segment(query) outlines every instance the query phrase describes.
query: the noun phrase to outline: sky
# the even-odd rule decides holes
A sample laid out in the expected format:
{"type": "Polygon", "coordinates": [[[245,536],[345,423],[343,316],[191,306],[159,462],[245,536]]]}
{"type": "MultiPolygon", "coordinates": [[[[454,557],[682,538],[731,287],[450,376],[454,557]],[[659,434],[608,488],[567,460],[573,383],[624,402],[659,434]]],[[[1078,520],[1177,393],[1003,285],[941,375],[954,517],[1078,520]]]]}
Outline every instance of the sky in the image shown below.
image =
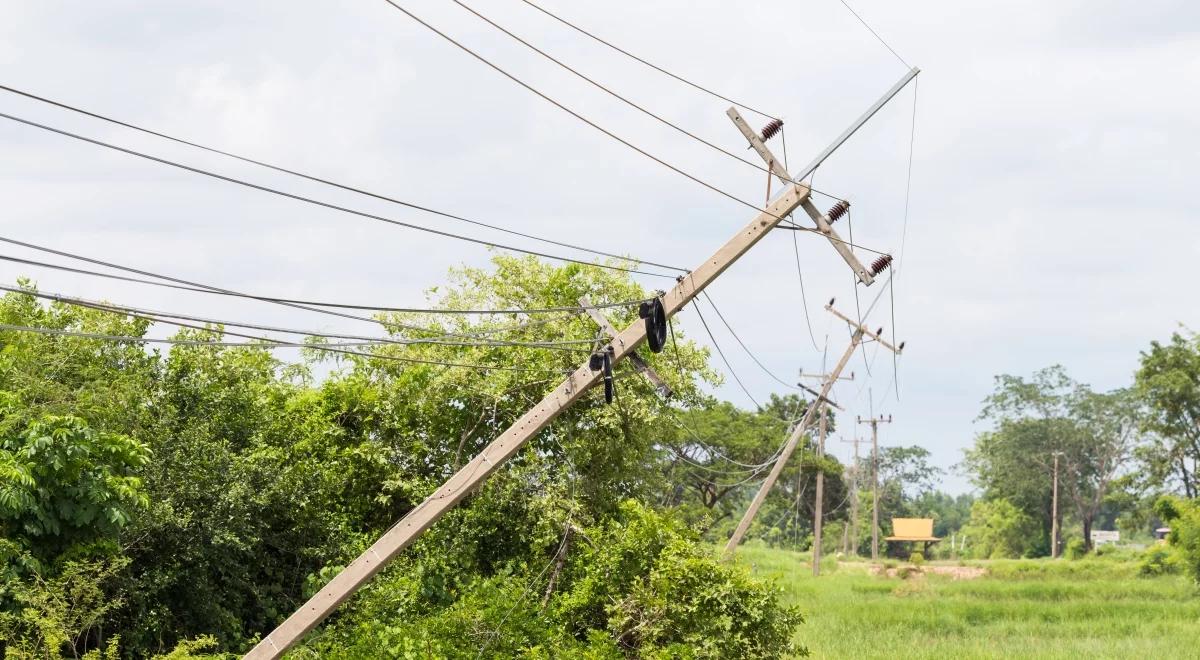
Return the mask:
{"type": "MultiPolygon", "coordinates": [[[[872,347],[849,363],[856,377],[834,390],[849,415],[892,414],[895,423],[880,428],[880,445],[921,445],[946,472],[942,488],[962,493],[970,483],[953,469],[982,426],[974,421],[997,373],[1025,374],[1056,363],[1099,390],[1129,385],[1141,350],[1182,326],[1200,327],[1191,274],[1200,258],[1192,175],[1200,163],[1200,5],[1173,0],[851,2],[908,65],[890,52],[838,0],[744,3],[694,1],[576,3],[537,0],[543,7],[674,73],[784,119],[790,167],[808,162],[914,65],[923,73],[817,171],[814,187],[851,200],[855,243],[898,257],[894,282],[857,289],[861,307],[882,296],[869,322],[908,343],[898,361],[872,347]]],[[[0,21],[0,83],[184,138],[527,233],[685,267],[697,265],[754,216],[754,211],[649,159],[526,90],[380,0],[353,2],[9,2],[0,21]]],[[[274,295],[420,306],[452,265],[486,265],[487,249],[295,202],[103,149],[3,119],[0,123],[0,235],[231,288],[274,295]]],[[[810,233],[797,236],[806,297],[801,295],[791,231],[770,234],[708,289],[714,301],[751,351],[777,376],[818,371],[845,347],[848,331],[821,308],[831,296],[848,313],[856,307],[852,274],[826,241],[810,233]]],[[[754,205],[764,201],[766,176],[637,112],[560,69],[448,0],[396,0],[400,5],[594,123],[698,178],[754,205]]],[[[465,4],[630,99],[728,150],[754,157],[724,113],[729,105],[596,44],[518,0],[462,0],[465,4]]],[[[511,238],[198,151],[0,92],[0,112],[368,212],[495,241],[511,238]]],[[[43,290],[128,304],[337,331],[365,332],[363,325],[276,307],[69,275],[2,262],[0,280],[32,276],[43,290]]],[[[720,326],[712,330],[754,399],[782,390],[720,326]]],[[[728,377],[717,395],[749,408],[752,400],[728,377]]],[[[690,309],[678,318],[691,337],[710,344],[690,309]]],[[[31,251],[2,244],[0,254],[36,258],[31,251]]],[[[833,440],[833,452],[846,456],[850,446],[833,440]]],[[[766,120],[742,111],[754,127],[766,120]]],[[[670,280],[641,279],[650,288],[670,280]]]]}

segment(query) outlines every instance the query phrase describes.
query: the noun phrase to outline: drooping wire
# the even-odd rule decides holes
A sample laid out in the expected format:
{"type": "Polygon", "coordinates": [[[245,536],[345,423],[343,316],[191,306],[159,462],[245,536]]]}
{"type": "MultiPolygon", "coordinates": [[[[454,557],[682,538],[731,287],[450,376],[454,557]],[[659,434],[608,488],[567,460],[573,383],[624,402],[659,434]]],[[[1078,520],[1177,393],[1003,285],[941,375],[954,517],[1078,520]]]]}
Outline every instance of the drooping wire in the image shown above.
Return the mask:
{"type": "MultiPolygon", "coordinates": [[[[799,281],[802,305],[805,316],[806,325],[814,350],[820,350],[815,339],[815,334],[811,322],[811,315],[807,303],[807,299],[799,251],[797,234],[794,231],[791,235],[793,244],[797,273],[799,281]]],[[[787,164],[788,158],[788,153],[786,139],[786,127],[781,132],[781,146],[782,146],[785,169],[789,169],[787,164]]]]}
{"type": "Polygon", "coordinates": [[[268,298],[222,288],[193,281],[125,266],[106,261],[0,236],[0,241],[31,249],[123,271],[225,294],[318,313],[380,325],[390,330],[400,329],[434,334],[434,338],[442,337],[471,338],[529,327],[533,325],[548,323],[552,320],[525,322],[516,326],[465,333],[448,333],[438,329],[419,326],[365,316],[361,316],[319,307],[268,298]]]}
{"type": "Polygon", "coordinates": [[[839,0],[862,25],[886,48],[908,69],[912,68],[880,35],[877,31],[868,24],[863,17],[856,12],[845,0],[839,0]]]}
{"type": "Polygon", "coordinates": [[[726,149],[684,128],[622,95],[558,59],[459,0],[450,0],[465,10],[548,60],[636,110],[702,144],[731,158],[769,174],[772,172],[766,167],[726,149]]]}
{"type": "Polygon", "coordinates": [[[643,299],[586,305],[534,308],[484,309],[420,308],[379,305],[354,304],[287,298],[275,296],[259,296],[214,290],[101,272],[0,254],[0,261],[5,261],[102,278],[199,293],[246,298],[272,302],[279,302],[345,309],[438,315],[487,315],[552,313],[575,314],[588,309],[606,309],[620,307],[633,308],[646,300],[643,299]]]}
{"type": "Polygon", "coordinates": [[[184,145],[304,179],[442,217],[549,244],[590,253],[600,256],[636,262],[645,265],[686,272],[686,269],[607,252],[522,232],[483,222],[353,186],[217,148],[211,147],[144,127],[5,85],[0,84],[2,90],[99,120],[184,145]]]}
{"type": "Polygon", "coordinates": [[[247,329],[298,335],[360,341],[368,345],[431,345],[469,347],[497,347],[538,348],[579,351],[578,344],[590,344],[592,340],[561,340],[534,342],[496,340],[478,341],[450,341],[431,339],[399,339],[391,337],[376,337],[290,328],[261,324],[210,318],[180,313],[154,310],[93,300],[50,292],[0,285],[0,290],[54,301],[69,305],[84,307],[177,326],[203,330],[207,327],[177,323],[176,320],[247,329]]]}
{"type": "Polygon", "coordinates": [[[786,387],[797,390],[801,389],[794,384],[781,379],[762,363],[740,338],[712,300],[706,290],[701,293],[723,324],[748,356],[769,376],[786,387]]]}
{"type": "Polygon", "coordinates": [[[526,4],[544,14],[578,32],[644,65],[707,94],[769,119],[777,119],[779,118],[737,101],[675,74],[605,40],[549,11],[529,0],[521,0],[526,4]]]}
{"type": "Polygon", "coordinates": [[[706,322],[700,310],[699,305],[693,303],[693,308],[701,322],[715,349],[718,353],[730,374],[757,409],[762,410],[763,406],[758,402],[738,376],[729,362],[706,322]]]}
{"type": "Polygon", "coordinates": [[[539,97],[614,140],[684,177],[716,193],[742,205],[763,213],[770,211],[739,197],[680,168],[649,152],[591,120],[532,86],[425,21],[392,0],[383,0],[388,4],[429,30],[497,72],[539,97]]]}
{"type": "Polygon", "coordinates": [[[339,348],[341,346],[351,346],[355,344],[339,344],[292,342],[266,338],[259,338],[227,332],[221,333],[226,335],[248,337],[254,341],[234,342],[149,338],[143,337],[115,335],[11,324],[0,324],[0,330],[74,337],[106,341],[144,344],[207,345],[230,347],[265,348],[309,348],[320,351],[343,354],[381,360],[459,368],[466,368],[484,371],[513,371],[564,374],[565,370],[540,369],[502,365],[486,365],[402,357],[384,354],[367,353],[339,348]]]}
{"type": "Polygon", "coordinates": [[[530,250],[415,224],[343,206],[236,178],[123,147],[1,112],[0,117],[43,130],[148,160],[237,185],[324,208],[378,221],[397,226],[476,244],[565,262],[595,266],[607,269],[658,277],[675,277],[670,275],[621,266],[594,262],[530,250]]]}

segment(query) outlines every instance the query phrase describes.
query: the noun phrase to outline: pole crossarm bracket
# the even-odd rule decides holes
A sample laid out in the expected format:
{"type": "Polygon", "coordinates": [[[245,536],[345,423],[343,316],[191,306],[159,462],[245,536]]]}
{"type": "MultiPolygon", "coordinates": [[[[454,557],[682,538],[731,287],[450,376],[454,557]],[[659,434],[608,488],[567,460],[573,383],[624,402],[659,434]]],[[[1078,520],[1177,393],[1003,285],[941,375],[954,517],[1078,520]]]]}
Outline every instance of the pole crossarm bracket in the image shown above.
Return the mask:
{"type": "MultiPolygon", "coordinates": [[[[630,352],[628,357],[636,370],[647,378],[654,386],[659,395],[665,399],[670,398],[673,393],[669,386],[637,352],[630,352]]],[[[615,341],[618,337],[618,332],[604,315],[599,310],[592,306],[590,300],[586,295],[579,299],[579,303],[593,320],[600,328],[602,333],[615,341]]]]}
{"type": "MultiPolygon", "coordinates": [[[[809,198],[800,204],[814,222],[821,233],[825,236],[854,272],[859,281],[868,286],[873,283],[874,278],[869,271],[858,259],[833,228],[829,217],[821,212],[809,198]]],[[[735,107],[729,107],[727,114],[752,147],[767,164],[770,171],[786,185],[794,183],[791,177],[760,136],[751,129],[735,107]]]]}
{"type": "Polygon", "coordinates": [[[844,321],[858,332],[862,332],[866,336],[874,340],[898,355],[902,353],[905,343],[901,342],[898,347],[893,345],[885,340],[882,336],[882,328],[878,330],[872,331],[863,324],[859,323],[837,310],[833,306],[833,299],[824,307],[835,316],[844,321]]]}

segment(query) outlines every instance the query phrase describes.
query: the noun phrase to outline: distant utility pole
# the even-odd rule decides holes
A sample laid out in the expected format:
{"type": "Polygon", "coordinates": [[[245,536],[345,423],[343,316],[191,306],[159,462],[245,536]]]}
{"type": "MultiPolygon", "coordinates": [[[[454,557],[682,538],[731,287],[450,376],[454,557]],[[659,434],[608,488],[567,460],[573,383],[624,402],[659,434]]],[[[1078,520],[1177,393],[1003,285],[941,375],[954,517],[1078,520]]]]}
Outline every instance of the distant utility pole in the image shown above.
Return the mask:
{"type": "Polygon", "coordinates": [[[854,555],[858,555],[858,516],[859,512],[858,491],[860,458],[859,445],[866,440],[856,437],[851,440],[843,440],[841,442],[852,443],[854,448],[850,498],[851,503],[849,543],[845,545],[844,552],[848,554],[853,547],[854,555]]]}
{"type": "MultiPolygon", "coordinates": [[[[822,550],[824,480],[823,469],[818,465],[816,476],[813,528],[814,539],[812,549],[812,565],[814,578],[820,575],[820,565],[822,550]]],[[[828,411],[828,405],[833,405],[840,410],[844,410],[835,404],[820,399],[821,409],[821,416],[819,424],[819,440],[817,450],[817,457],[819,462],[823,460],[827,433],[828,411]]],[[[831,378],[832,374],[807,375],[802,373],[800,377],[827,379],[831,378]]],[[[849,377],[839,377],[834,380],[853,380],[854,375],[852,371],[849,377]]],[[[816,393],[801,382],[799,386],[808,391],[816,393]]]]}
{"type": "Polygon", "coordinates": [[[794,451],[800,439],[811,425],[823,403],[829,402],[828,396],[831,389],[855,351],[865,338],[869,338],[898,353],[903,349],[903,343],[898,347],[894,347],[882,338],[882,329],[873,332],[864,325],[854,322],[833,308],[834,299],[826,305],[826,310],[850,324],[853,329],[851,341],[835,366],[825,379],[816,401],[811,404],[801,422],[793,429],[772,469],[756,494],[725,548],[726,555],[730,557],[740,543],[757,513],[794,451]]]}
{"type": "Polygon", "coordinates": [[[1059,536],[1060,532],[1059,528],[1058,509],[1058,488],[1059,458],[1063,453],[1056,450],[1053,454],[1052,516],[1052,558],[1057,558],[1059,555],[1059,536]]]}
{"type": "Polygon", "coordinates": [[[878,560],[878,545],[879,523],[878,515],[879,505],[878,454],[877,430],[880,423],[892,423],[892,418],[890,414],[887,418],[880,417],[867,419],[857,418],[859,424],[870,424],[872,431],[872,496],[873,500],[872,511],[872,561],[878,560]]]}

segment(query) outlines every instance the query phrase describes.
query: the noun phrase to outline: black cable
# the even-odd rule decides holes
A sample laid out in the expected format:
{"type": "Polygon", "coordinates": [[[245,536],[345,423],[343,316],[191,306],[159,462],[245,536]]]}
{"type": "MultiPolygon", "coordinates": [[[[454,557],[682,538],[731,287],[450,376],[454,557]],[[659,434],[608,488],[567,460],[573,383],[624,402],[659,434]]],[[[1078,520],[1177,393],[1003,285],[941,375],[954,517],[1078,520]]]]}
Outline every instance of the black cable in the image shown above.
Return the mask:
{"type": "Polygon", "coordinates": [[[760,212],[769,212],[765,209],[742,199],[677,167],[639,147],[566,106],[505,70],[415,15],[392,0],[383,0],[410,18],[507,78],[579,120],[631,149],[681,175],[731,200],[760,212]]]}
{"type": "Polygon", "coordinates": [[[791,389],[801,389],[793,383],[790,383],[780,378],[764,365],[739,337],[711,299],[707,291],[702,291],[703,296],[730,333],[745,352],[766,374],[778,382],[791,389]]]}
{"type": "MultiPolygon", "coordinates": [[[[803,307],[807,327],[814,350],[820,350],[815,339],[815,335],[811,323],[811,316],[808,308],[799,252],[797,234],[791,233],[803,307]]],[[[785,169],[788,169],[788,152],[786,140],[786,127],[781,130],[781,140],[785,169]]],[[[810,191],[811,187],[812,178],[810,178],[810,191]]]]}
{"type": "Polygon", "coordinates": [[[97,259],[0,236],[0,241],[105,267],[204,289],[217,293],[236,296],[313,312],[381,325],[390,330],[398,328],[418,332],[433,333],[435,338],[442,337],[469,338],[550,322],[550,320],[535,322],[528,322],[509,328],[496,329],[470,334],[447,333],[441,330],[341,312],[308,305],[267,298],[221,288],[197,282],[120,265],[97,259]]]}
{"type": "Polygon", "coordinates": [[[584,35],[640,63],[703,92],[749,111],[770,119],[779,119],[774,116],[729,98],[700,85],[675,74],[631,53],[573,24],[528,0],[521,0],[526,4],[559,22],[584,35]]]}
{"type": "Polygon", "coordinates": [[[763,406],[757,401],[735,372],[716,340],[705,320],[700,310],[699,305],[693,303],[693,308],[696,312],[714,347],[718,354],[721,358],[730,374],[734,379],[742,390],[754,404],[758,410],[762,410],[763,406]]]}
{"type": "Polygon", "coordinates": [[[495,248],[561,261],[639,274],[673,278],[674,276],[631,268],[587,261],[524,249],[409,223],[292,193],[213,172],[133,150],[0,112],[0,117],[85,142],[230,183],[329,209],[415,230],[495,248]]]}
{"type": "Polygon", "coordinates": [[[609,303],[558,307],[495,309],[452,309],[393,307],[381,305],[363,305],[285,298],[274,296],[254,296],[232,292],[226,292],[112,274],[0,254],[0,260],[73,273],[135,283],[200,293],[248,298],[272,302],[281,302],[346,309],[439,315],[490,315],[552,313],[575,314],[588,309],[606,309],[620,307],[636,307],[647,299],[641,299],[609,303]]]}
{"type": "Polygon", "coordinates": [[[642,106],[582,73],[490,19],[459,0],[451,0],[457,5],[553,63],[640,112],[677,131],[727,156],[771,175],[771,170],[753,161],[743,157],[689,131],[642,106]]]}
{"type": "Polygon", "coordinates": [[[15,94],[113,124],[178,143],[319,183],[435,215],[550,244],[617,259],[684,272],[686,269],[615,254],[517,231],[460,216],[396,198],[309,174],[173,136],[21,90],[1,84],[0,89],[15,94]]]}
{"type": "Polygon", "coordinates": [[[153,310],[36,290],[0,285],[0,290],[51,300],[66,304],[116,313],[146,320],[199,329],[205,327],[177,324],[173,319],[200,323],[298,335],[362,341],[377,345],[435,345],[469,347],[516,347],[541,348],[578,351],[582,349],[566,347],[583,343],[590,343],[590,340],[570,340],[539,342],[509,341],[443,341],[431,339],[402,339],[324,332],[210,318],[172,312],[153,310]]]}

